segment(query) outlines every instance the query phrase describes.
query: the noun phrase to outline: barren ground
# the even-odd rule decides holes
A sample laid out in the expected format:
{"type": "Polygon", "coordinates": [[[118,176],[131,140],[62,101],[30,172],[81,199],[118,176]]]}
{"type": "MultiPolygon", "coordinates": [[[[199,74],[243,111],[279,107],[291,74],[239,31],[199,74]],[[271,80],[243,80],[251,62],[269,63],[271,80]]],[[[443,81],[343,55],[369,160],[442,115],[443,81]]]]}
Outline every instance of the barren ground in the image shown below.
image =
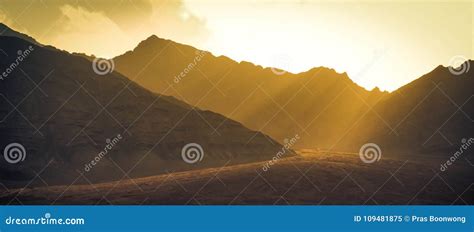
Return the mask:
{"type": "Polygon", "coordinates": [[[357,154],[320,152],[309,150],[302,150],[297,157],[281,159],[266,171],[261,170],[264,162],[168,174],[130,180],[126,178],[121,181],[91,185],[56,186],[10,190],[0,193],[0,203],[5,204],[99,204],[157,204],[161,205],[204,204],[219,205],[236,204],[240,205],[307,204],[311,205],[326,204],[396,204],[400,205],[411,204],[448,204],[474,204],[473,168],[466,157],[462,157],[444,172],[440,172],[440,164],[446,161],[448,157],[402,156],[395,158],[383,158],[377,162],[369,164],[362,163],[357,154]]]}

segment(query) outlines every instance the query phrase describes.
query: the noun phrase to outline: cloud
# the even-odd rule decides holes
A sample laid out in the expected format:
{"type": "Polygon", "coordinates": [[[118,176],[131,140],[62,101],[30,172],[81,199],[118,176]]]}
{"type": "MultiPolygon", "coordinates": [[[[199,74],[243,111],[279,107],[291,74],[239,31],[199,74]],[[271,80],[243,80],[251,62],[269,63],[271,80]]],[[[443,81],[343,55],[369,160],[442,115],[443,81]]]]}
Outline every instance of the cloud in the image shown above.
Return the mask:
{"type": "Polygon", "coordinates": [[[186,9],[182,1],[171,1],[161,0],[159,1],[154,1],[152,14],[150,17],[150,21],[151,31],[159,36],[160,36],[188,44],[200,44],[209,37],[209,31],[204,20],[196,16],[186,9]]]}
{"type": "Polygon", "coordinates": [[[193,15],[186,9],[181,0],[103,0],[99,1],[79,0],[40,1],[34,0],[10,1],[0,0],[1,9],[0,14],[0,19],[12,28],[28,34],[38,39],[41,43],[50,44],[62,49],[102,56],[110,56],[118,54],[132,48],[140,41],[153,34],[185,43],[193,43],[197,41],[201,41],[207,37],[208,33],[205,22],[193,15]]]}
{"type": "Polygon", "coordinates": [[[102,56],[113,56],[117,51],[117,49],[125,45],[129,42],[130,38],[115,22],[101,12],[93,12],[81,7],[75,7],[70,5],[66,5],[59,8],[63,15],[63,16],[59,23],[61,24],[60,31],[49,37],[50,42],[56,46],[71,51],[82,51],[88,53],[98,54],[102,56]],[[84,47],[88,49],[87,51],[83,51],[84,47]]]}

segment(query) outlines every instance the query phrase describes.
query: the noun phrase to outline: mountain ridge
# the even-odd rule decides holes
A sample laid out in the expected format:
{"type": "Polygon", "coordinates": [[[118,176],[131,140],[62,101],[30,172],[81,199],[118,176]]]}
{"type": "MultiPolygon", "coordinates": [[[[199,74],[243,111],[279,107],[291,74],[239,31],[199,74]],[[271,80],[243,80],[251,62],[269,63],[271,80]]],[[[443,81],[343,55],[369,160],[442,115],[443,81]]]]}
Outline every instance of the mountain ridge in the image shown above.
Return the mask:
{"type": "MultiPolygon", "coordinates": [[[[117,180],[121,178],[147,176],[180,171],[272,159],[283,146],[260,132],[250,130],[238,122],[225,118],[218,114],[208,111],[201,111],[170,96],[159,95],[141,87],[116,71],[101,76],[94,72],[91,62],[85,58],[48,47],[40,47],[19,38],[0,35],[0,48],[11,57],[16,57],[18,51],[32,45],[32,50],[18,66],[22,69],[13,70],[0,87],[2,107],[0,111],[2,132],[0,145],[4,147],[14,143],[20,143],[26,150],[26,160],[16,165],[1,159],[0,164],[0,178],[5,186],[21,186],[41,171],[41,176],[48,184],[95,183],[117,180]],[[189,164],[182,159],[182,151],[186,144],[198,144],[203,148],[202,159],[199,163],[189,164]],[[98,154],[110,145],[110,141],[115,141],[117,136],[121,138],[89,173],[83,166],[98,158],[98,154]],[[218,124],[223,124],[217,131],[210,129],[218,124]]],[[[9,67],[12,58],[0,59],[0,68],[9,67]]],[[[295,155],[290,148],[287,156],[295,155]]],[[[30,186],[39,184],[38,180],[30,186]]]]}
{"type": "MultiPolygon", "coordinates": [[[[173,43],[171,44],[182,46],[188,49],[196,50],[198,51],[202,51],[211,55],[215,58],[225,60],[229,62],[233,62],[237,64],[250,65],[267,71],[271,71],[273,69],[278,69],[280,68],[270,66],[266,67],[252,62],[247,60],[237,61],[227,56],[223,55],[218,55],[220,56],[215,55],[211,52],[206,50],[201,50],[194,46],[178,42],[168,39],[160,37],[154,34],[141,41],[131,50],[125,51],[125,52],[114,57],[114,59],[131,53],[136,50],[154,43],[162,44],[165,43],[173,43]]],[[[296,73],[291,72],[287,70],[282,70],[282,72],[287,73],[291,75],[310,74],[315,72],[319,72],[321,69],[325,69],[325,70],[334,72],[341,75],[346,76],[350,79],[346,72],[339,73],[334,69],[329,67],[321,66],[316,66],[310,68],[307,70],[296,73]]],[[[380,91],[383,92],[389,92],[387,91],[380,91]]],[[[373,89],[378,88],[377,86],[373,89]]]]}
{"type": "Polygon", "coordinates": [[[0,22],[0,36],[4,36],[17,37],[30,42],[33,44],[40,46],[41,46],[41,44],[35,40],[35,39],[28,35],[14,30],[9,27],[3,23],[0,22]]]}
{"type": "MultiPolygon", "coordinates": [[[[141,42],[135,49],[114,58],[118,71],[133,79],[145,88],[167,95],[172,95],[194,106],[220,113],[242,123],[246,126],[255,130],[262,130],[259,125],[266,125],[265,118],[271,118],[283,105],[288,104],[283,96],[277,96],[279,91],[283,91],[282,87],[290,85],[293,92],[308,95],[302,98],[311,98],[315,93],[328,92],[334,97],[349,84],[354,94],[362,94],[364,98],[370,95],[373,99],[384,96],[386,92],[375,91],[371,92],[357,85],[348,77],[347,73],[340,74],[331,69],[324,67],[317,67],[298,74],[285,73],[278,75],[270,68],[264,68],[246,61],[238,62],[227,57],[210,55],[204,55],[196,66],[197,68],[192,70],[178,83],[173,84],[173,78],[190,64],[194,64],[194,58],[199,50],[191,46],[186,45],[182,47],[173,41],[160,39],[155,35],[141,42]],[[265,91],[257,91],[261,99],[273,99],[277,104],[268,106],[269,102],[264,102],[253,96],[249,100],[256,100],[255,104],[264,104],[273,109],[255,113],[263,117],[255,122],[247,116],[235,111],[238,106],[244,101],[246,96],[253,94],[257,86],[265,91]],[[198,89],[209,90],[209,94],[197,92],[198,89]],[[219,96],[224,98],[219,101],[210,96],[219,96]],[[135,59],[126,59],[134,54],[135,59]],[[166,87],[172,84],[172,88],[166,87]],[[149,62],[150,66],[145,67],[149,62]]],[[[268,130],[262,129],[265,133],[280,141],[295,134],[304,132],[289,129],[287,133],[280,133],[276,135],[268,130]]],[[[304,117],[304,108],[283,110],[289,112],[294,110],[301,112],[300,116],[304,117]]],[[[358,98],[354,95],[347,96],[343,97],[349,99],[358,98]]],[[[278,121],[284,120],[284,117],[277,116],[278,121]]],[[[310,124],[310,119],[302,120],[310,124]]],[[[325,99],[331,96],[320,96],[325,99]]],[[[368,100],[369,104],[375,100],[368,100]]],[[[293,120],[300,120],[297,116],[293,120]]],[[[242,109],[251,113],[251,110],[242,109]]],[[[286,99],[291,99],[290,95],[286,99]]],[[[341,111],[343,107],[339,107],[341,111]]]]}
{"type": "MultiPolygon", "coordinates": [[[[261,65],[253,63],[254,62],[244,60],[240,61],[237,61],[227,56],[223,55],[218,56],[209,51],[205,50],[198,49],[197,47],[183,43],[178,42],[168,39],[160,37],[155,34],[153,34],[145,39],[137,43],[137,45],[131,50],[126,51],[114,57],[114,58],[119,58],[127,54],[131,53],[137,49],[146,45],[158,41],[161,43],[166,42],[170,42],[176,45],[183,46],[187,48],[205,52],[211,55],[216,58],[221,58],[239,64],[249,64],[253,66],[258,67],[265,70],[278,69],[280,68],[275,67],[270,67],[272,66],[265,67],[261,65]]],[[[333,68],[328,67],[324,66],[315,66],[307,70],[295,73],[286,70],[282,70],[282,71],[291,75],[310,74],[308,73],[317,72],[321,69],[332,71],[340,75],[346,76],[348,78],[354,83],[360,87],[370,92],[374,90],[387,93],[392,93],[405,86],[409,85],[414,82],[418,80],[419,78],[413,80],[401,86],[396,89],[391,91],[385,90],[382,91],[377,85],[371,89],[367,89],[364,87],[359,85],[352,80],[346,72],[338,72],[333,68]]],[[[458,67],[446,66],[440,64],[432,70],[425,74],[432,72],[439,68],[446,68],[444,69],[452,68],[456,68],[458,67]]],[[[474,59],[467,59],[462,65],[469,62],[471,67],[473,62],[474,64],[474,59]]]]}
{"type": "MultiPolygon", "coordinates": [[[[450,67],[438,66],[430,72],[392,92],[382,91],[377,88],[368,90],[358,85],[345,73],[338,73],[332,69],[324,67],[316,67],[304,72],[293,74],[284,71],[280,72],[244,61],[238,62],[224,56],[205,55],[195,62],[196,52],[201,50],[156,36],[152,36],[141,42],[134,49],[116,57],[117,70],[129,77],[136,77],[136,82],[142,86],[155,92],[177,97],[191,105],[216,112],[240,122],[252,129],[262,131],[280,142],[293,134],[306,135],[296,144],[297,148],[345,149],[356,150],[369,140],[377,140],[375,136],[367,135],[362,139],[354,132],[349,132],[355,128],[359,128],[363,134],[367,130],[387,139],[379,143],[386,147],[394,147],[389,141],[399,141],[395,128],[409,128],[404,119],[417,110],[415,102],[425,99],[409,89],[427,88],[427,83],[449,82],[455,85],[447,90],[447,95],[458,95],[458,91],[469,93],[469,89],[460,91],[455,88],[463,89],[467,87],[447,71],[450,67]],[[408,91],[413,99],[407,104],[400,100],[393,100],[409,110],[401,110],[398,114],[389,110],[398,106],[389,106],[390,99],[397,99],[396,95],[408,91]],[[186,70],[184,77],[180,78],[178,83],[173,83],[173,78],[179,74],[186,70]],[[375,121],[378,126],[371,125],[375,121]]],[[[444,101],[442,97],[433,95],[436,99],[428,102],[435,105],[439,101],[444,101]]],[[[424,125],[425,129],[432,130],[440,120],[435,119],[432,126],[424,125]]],[[[426,144],[417,140],[417,152],[426,144]]],[[[460,136],[447,131],[453,136],[450,140],[458,140],[460,136]]],[[[447,111],[447,109],[439,109],[438,111],[447,111]]],[[[410,149],[404,145],[402,149],[410,149]]],[[[446,116],[447,112],[439,115],[446,116]]]]}

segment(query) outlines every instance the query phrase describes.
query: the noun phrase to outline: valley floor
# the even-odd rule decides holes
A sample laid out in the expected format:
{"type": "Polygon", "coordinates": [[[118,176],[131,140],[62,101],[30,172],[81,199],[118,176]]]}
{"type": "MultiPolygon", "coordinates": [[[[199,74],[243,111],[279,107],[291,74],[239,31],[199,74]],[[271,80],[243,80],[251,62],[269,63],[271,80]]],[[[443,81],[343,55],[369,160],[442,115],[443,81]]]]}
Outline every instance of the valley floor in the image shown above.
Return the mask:
{"type": "Polygon", "coordinates": [[[247,205],[299,204],[305,205],[352,204],[368,204],[429,205],[474,204],[473,167],[468,159],[461,159],[444,172],[440,172],[440,165],[448,158],[416,158],[408,156],[403,158],[383,158],[377,162],[369,164],[362,163],[357,154],[331,153],[304,150],[299,152],[299,156],[279,160],[267,170],[263,171],[264,162],[168,174],[150,177],[124,180],[116,182],[88,185],[58,186],[11,190],[0,194],[0,203],[5,204],[90,204],[173,205],[184,205],[188,204],[201,205],[226,205],[230,204],[247,205]]]}

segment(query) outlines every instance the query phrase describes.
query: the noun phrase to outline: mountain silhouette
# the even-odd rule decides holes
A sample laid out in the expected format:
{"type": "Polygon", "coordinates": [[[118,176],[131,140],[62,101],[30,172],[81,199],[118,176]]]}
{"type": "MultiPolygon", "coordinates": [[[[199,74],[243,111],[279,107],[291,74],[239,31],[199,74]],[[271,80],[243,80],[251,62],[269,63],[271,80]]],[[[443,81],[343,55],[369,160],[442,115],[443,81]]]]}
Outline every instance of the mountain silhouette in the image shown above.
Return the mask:
{"type": "Polygon", "coordinates": [[[4,24],[2,23],[0,23],[0,36],[4,36],[15,37],[20,38],[29,42],[36,45],[40,46],[42,45],[33,38],[25,34],[13,30],[4,24]]]}
{"type": "Polygon", "coordinates": [[[419,79],[391,93],[381,92],[378,88],[368,91],[354,83],[346,73],[339,73],[324,67],[314,68],[306,72],[295,74],[254,65],[248,62],[236,62],[224,56],[214,56],[190,46],[152,36],[142,42],[133,50],[114,58],[118,70],[142,86],[155,92],[170,95],[200,108],[217,112],[242,123],[252,129],[261,131],[280,141],[299,133],[302,137],[295,146],[299,148],[314,148],[357,151],[363,144],[371,141],[380,143],[386,150],[409,151],[413,149],[424,152],[455,147],[472,129],[473,101],[467,101],[472,95],[472,71],[460,76],[451,74],[448,68],[440,67],[419,79]],[[448,119],[456,110],[457,112],[452,118],[448,119]],[[464,109],[458,111],[456,105],[464,109]]]}
{"type": "Polygon", "coordinates": [[[201,55],[201,51],[189,46],[151,36],[137,46],[134,50],[114,58],[118,71],[124,74],[141,85],[155,92],[173,96],[190,104],[200,108],[217,112],[242,123],[251,129],[262,131],[281,142],[297,133],[302,137],[297,143],[298,148],[330,148],[358,118],[362,110],[373,105],[388,94],[378,91],[368,91],[357,85],[344,73],[340,74],[331,69],[323,67],[315,68],[300,74],[283,73],[283,75],[276,75],[272,69],[254,65],[248,62],[236,62],[224,56],[216,57],[209,53],[201,55]],[[177,76],[188,69],[186,75],[177,81],[177,76]],[[201,56],[200,62],[195,61],[197,56],[201,56]]]}
{"type": "MultiPolygon", "coordinates": [[[[458,150],[462,142],[472,137],[472,131],[474,131],[474,89],[474,76],[472,71],[465,72],[455,76],[450,70],[452,67],[437,66],[434,70],[414,81],[398,89],[374,106],[371,113],[348,134],[347,141],[357,141],[361,143],[369,141],[375,142],[391,150],[401,150],[415,152],[432,152],[450,154],[453,148],[458,150]]],[[[472,67],[474,63],[471,59],[464,62],[463,67],[472,67]]]]}
{"type": "MultiPolygon", "coordinates": [[[[10,144],[19,143],[26,149],[25,161],[14,164],[8,163],[4,158],[0,162],[0,176],[3,184],[7,186],[24,186],[25,181],[29,181],[38,175],[50,185],[63,184],[93,183],[131,178],[185,170],[250,162],[272,159],[283,147],[264,134],[248,129],[237,122],[212,112],[197,109],[172,97],[149,92],[115,71],[100,76],[94,71],[93,64],[85,58],[52,48],[40,47],[23,39],[7,36],[0,36],[0,48],[4,53],[0,62],[0,70],[10,70],[8,76],[3,78],[0,88],[1,148],[5,148],[10,144]],[[190,164],[185,162],[182,156],[182,148],[193,143],[199,144],[203,151],[199,162],[190,164]],[[17,66],[11,66],[18,61],[18,56],[24,56],[17,66]],[[103,150],[107,150],[107,154],[98,156],[103,150]],[[95,164],[86,168],[93,160],[95,164]]],[[[292,156],[294,151],[289,150],[285,155],[292,156]]]]}

